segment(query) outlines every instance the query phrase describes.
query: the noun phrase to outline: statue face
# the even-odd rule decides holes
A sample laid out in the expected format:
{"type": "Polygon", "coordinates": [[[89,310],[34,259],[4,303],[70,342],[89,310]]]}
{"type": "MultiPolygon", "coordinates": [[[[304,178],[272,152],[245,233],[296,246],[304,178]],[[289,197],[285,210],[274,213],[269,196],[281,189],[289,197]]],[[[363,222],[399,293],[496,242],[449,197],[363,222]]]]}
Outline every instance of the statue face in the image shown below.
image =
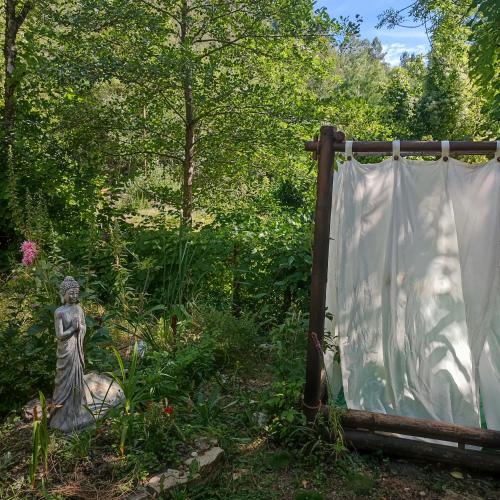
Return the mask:
{"type": "Polygon", "coordinates": [[[79,290],[76,288],[69,288],[65,293],[64,298],[64,302],[70,304],[76,304],[78,301],[79,294],[79,290]]]}

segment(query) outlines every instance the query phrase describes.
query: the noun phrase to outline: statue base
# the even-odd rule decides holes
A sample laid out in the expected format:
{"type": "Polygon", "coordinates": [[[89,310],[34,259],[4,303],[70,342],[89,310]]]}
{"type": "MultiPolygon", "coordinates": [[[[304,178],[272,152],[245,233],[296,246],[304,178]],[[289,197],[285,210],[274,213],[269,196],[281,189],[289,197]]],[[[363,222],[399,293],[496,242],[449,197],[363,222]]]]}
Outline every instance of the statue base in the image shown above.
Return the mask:
{"type": "MultiPolygon", "coordinates": [[[[84,375],[85,391],[87,411],[82,412],[82,416],[78,422],[78,428],[74,429],[76,431],[87,427],[93,424],[95,420],[101,418],[112,408],[120,404],[124,398],[123,392],[117,383],[109,376],[93,372],[84,375]]],[[[22,409],[22,416],[25,421],[32,421],[35,413],[41,418],[41,407],[39,399],[35,398],[28,402],[22,409]]],[[[50,408],[51,399],[47,398],[47,404],[50,408]]]]}

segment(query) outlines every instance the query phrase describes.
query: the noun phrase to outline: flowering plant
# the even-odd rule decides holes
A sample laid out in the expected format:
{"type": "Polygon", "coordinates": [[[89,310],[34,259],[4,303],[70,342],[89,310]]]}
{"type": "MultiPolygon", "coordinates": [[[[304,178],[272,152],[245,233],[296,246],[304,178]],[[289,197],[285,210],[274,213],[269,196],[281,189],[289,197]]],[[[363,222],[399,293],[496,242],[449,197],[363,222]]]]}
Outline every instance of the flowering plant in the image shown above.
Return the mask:
{"type": "Polygon", "coordinates": [[[37,257],[38,253],[38,248],[35,242],[28,240],[22,243],[20,249],[23,254],[22,261],[23,266],[31,266],[35,261],[37,257]]]}

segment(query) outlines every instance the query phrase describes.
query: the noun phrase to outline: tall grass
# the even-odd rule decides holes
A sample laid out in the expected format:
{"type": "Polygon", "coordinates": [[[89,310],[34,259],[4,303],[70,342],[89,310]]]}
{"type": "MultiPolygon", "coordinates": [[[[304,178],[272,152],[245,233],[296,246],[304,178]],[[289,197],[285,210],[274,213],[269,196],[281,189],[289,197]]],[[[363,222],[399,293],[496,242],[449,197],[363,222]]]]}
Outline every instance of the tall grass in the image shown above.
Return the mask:
{"type": "Polygon", "coordinates": [[[126,369],[123,359],[118,351],[114,347],[113,350],[119,366],[119,373],[108,373],[119,386],[123,392],[124,398],[123,402],[119,407],[121,413],[116,421],[119,427],[120,440],[119,441],[119,447],[120,455],[124,457],[125,451],[125,444],[132,431],[133,424],[133,420],[137,405],[145,399],[146,390],[139,385],[140,375],[137,370],[139,359],[139,353],[137,341],[135,342],[133,351],[131,357],[129,368],[126,369]]]}

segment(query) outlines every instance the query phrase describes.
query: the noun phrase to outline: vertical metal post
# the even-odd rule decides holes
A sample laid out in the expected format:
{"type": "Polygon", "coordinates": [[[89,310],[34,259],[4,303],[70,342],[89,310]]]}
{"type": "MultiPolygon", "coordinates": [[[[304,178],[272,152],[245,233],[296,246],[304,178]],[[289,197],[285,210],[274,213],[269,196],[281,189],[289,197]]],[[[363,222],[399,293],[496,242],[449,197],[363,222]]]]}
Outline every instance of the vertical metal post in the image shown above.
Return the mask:
{"type": "Polygon", "coordinates": [[[322,126],[320,131],[316,202],[312,272],[310,302],[310,311],[306,374],[306,379],[303,402],[303,409],[306,416],[309,420],[314,419],[321,405],[321,380],[322,364],[321,355],[311,337],[311,333],[315,333],[320,344],[323,345],[325,314],[326,286],[327,282],[331,210],[332,202],[333,168],[335,134],[336,130],[333,126],[322,126]]]}

